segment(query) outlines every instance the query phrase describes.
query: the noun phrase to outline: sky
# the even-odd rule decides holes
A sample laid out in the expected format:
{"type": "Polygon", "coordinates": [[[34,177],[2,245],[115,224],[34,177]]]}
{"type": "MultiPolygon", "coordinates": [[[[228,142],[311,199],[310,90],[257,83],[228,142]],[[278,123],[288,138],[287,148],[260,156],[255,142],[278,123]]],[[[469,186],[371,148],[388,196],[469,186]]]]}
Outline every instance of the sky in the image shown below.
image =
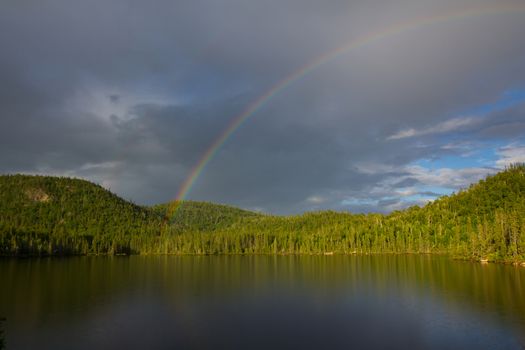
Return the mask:
{"type": "Polygon", "coordinates": [[[328,209],[358,212],[388,212],[427,202],[458,191],[513,163],[525,161],[525,4],[522,0],[192,0],[148,1],[4,0],[0,4],[0,173],[43,174],[76,177],[93,181],[136,203],[148,205],[182,198],[223,203],[273,214],[289,214],[328,209]]]}

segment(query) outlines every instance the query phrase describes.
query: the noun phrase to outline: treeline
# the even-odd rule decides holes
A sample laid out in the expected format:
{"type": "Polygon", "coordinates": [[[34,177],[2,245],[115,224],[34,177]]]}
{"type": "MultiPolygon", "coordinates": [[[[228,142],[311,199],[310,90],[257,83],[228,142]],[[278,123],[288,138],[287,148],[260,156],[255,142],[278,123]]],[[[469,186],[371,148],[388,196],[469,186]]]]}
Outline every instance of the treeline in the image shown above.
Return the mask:
{"type": "Polygon", "coordinates": [[[179,232],[188,230],[209,232],[228,227],[232,225],[243,218],[251,218],[263,215],[257,213],[230,206],[206,202],[186,201],[183,202],[175,201],[174,202],[156,205],[151,208],[155,213],[163,218],[169,224],[172,229],[179,232]]]}
{"type": "Polygon", "coordinates": [[[161,218],[150,210],[136,205],[122,199],[98,185],[83,180],[42,176],[8,175],[0,177],[0,255],[47,255],[136,253],[130,250],[129,240],[133,235],[145,239],[158,235],[162,224],[161,218]]]}
{"type": "Polygon", "coordinates": [[[443,197],[423,207],[414,207],[387,215],[377,214],[354,214],[326,211],[286,217],[263,215],[235,208],[210,203],[190,202],[164,204],[150,208],[143,208],[122,200],[99,186],[80,180],[47,177],[5,176],[0,179],[0,188],[2,195],[0,229],[0,254],[7,255],[90,254],[358,254],[381,253],[443,253],[470,259],[494,261],[525,262],[525,165],[515,165],[456,194],[443,197]]]}

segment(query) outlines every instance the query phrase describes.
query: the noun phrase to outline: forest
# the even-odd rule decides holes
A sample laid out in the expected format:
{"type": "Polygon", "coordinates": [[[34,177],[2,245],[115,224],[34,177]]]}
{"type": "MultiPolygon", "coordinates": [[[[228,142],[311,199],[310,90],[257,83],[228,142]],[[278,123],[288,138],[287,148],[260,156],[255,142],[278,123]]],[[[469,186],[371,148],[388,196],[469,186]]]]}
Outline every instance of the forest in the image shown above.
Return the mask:
{"type": "Polygon", "coordinates": [[[367,254],[383,253],[447,254],[457,258],[485,261],[516,263],[525,263],[525,164],[515,164],[500,172],[449,196],[444,196],[422,207],[415,206],[387,214],[358,214],[330,211],[310,212],[293,216],[266,215],[224,205],[194,201],[174,202],[147,207],[126,201],[100,186],[84,180],[44,176],[14,175],[0,175],[0,256],[175,254],[367,254]]]}

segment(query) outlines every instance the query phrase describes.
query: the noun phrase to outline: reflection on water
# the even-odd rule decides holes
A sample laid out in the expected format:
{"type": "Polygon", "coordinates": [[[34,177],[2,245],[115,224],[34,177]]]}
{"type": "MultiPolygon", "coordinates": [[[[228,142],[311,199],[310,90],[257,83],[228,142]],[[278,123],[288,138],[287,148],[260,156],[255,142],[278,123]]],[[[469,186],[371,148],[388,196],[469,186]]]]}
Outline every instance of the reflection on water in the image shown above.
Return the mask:
{"type": "Polygon", "coordinates": [[[6,317],[5,330],[8,349],[44,347],[55,348],[225,348],[289,348],[304,347],[431,348],[521,349],[525,344],[525,268],[490,264],[486,265],[455,261],[442,257],[400,255],[396,256],[228,256],[206,257],[91,257],[56,259],[0,260],[0,316],[6,317]]]}
{"type": "Polygon", "coordinates": [[[3,322],[5,322],[5,318],[4,317],[0,317],[0,350],[6,349],[5,348],[5,341],[3,327],[3,322]]]}

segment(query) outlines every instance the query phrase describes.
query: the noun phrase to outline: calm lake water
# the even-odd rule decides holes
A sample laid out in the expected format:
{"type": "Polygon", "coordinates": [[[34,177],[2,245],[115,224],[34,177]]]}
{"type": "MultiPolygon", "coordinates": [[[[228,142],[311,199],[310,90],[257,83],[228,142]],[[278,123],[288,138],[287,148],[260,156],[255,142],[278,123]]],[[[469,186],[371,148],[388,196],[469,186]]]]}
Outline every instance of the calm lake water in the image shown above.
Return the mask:
{"type": "Polygon", "coordinates": [[[310,348],[469,349],[525,349],[525,268],[519,267],[454,261],[443,257],[403,256],[223,256],[201,257],[96,257],[0,260],[0,317],[7,318],[3,325],[7,349],[33,349],[38,348],[71,349],[153,348],[164,349],[237,348],[241,349],[310,348]]]}

